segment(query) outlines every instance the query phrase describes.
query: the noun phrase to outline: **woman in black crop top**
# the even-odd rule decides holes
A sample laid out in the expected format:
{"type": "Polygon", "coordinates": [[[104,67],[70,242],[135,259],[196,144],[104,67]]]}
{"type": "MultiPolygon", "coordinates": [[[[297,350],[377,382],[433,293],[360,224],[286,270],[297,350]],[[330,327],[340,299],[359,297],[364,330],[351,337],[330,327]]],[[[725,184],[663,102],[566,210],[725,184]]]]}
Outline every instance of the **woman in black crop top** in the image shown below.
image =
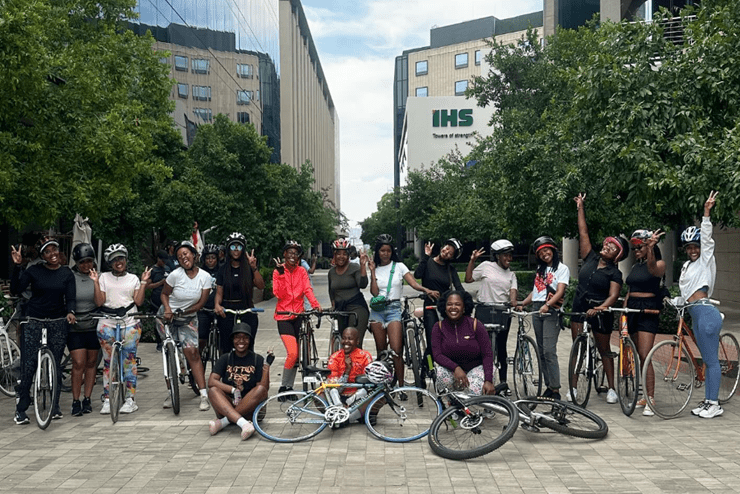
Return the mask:
{"type": "MultiPolygon", "coordinates": [[[[652,232],[645,230],[636,230],[631,237],[630,242],[635,255],[636,262],[626,280],[629,290],[624,302],[624,306],[635,309],[661,309],[663,305],[661,294],[661,281],[666,269],[665,263],[662,259],[660,250],[657,246],[660,236],[665,233],[659,230],[652,232]]],[[[628,317],[628,326],[630,334],[636,345],[641,362],[644,362],[653,345],[659,326],[659,315],[650,314],[630,313],[628,317]]],[[[654,372],[652,366],[643,370],[646,374],[646,390],[643,390],[644,395],[652,398],[654,391],[654,372]]],[[[643,415],[650,416],[654,414],[649,407],[645,407],[643,415]]],[[[646,406],[644,397],[638,402],[638,406],[646,406]]]]}

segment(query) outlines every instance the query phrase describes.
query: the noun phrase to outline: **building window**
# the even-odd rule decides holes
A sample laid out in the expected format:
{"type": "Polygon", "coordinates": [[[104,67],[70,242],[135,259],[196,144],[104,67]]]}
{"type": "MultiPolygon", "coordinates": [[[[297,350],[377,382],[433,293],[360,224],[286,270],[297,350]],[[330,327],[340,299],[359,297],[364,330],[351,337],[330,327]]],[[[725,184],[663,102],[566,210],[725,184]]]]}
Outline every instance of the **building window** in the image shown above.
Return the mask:
{"type": "Polygon", "coordinates": [[[468,80],[462,80],[460,81],[456,81],[455,84],[455,95],[458,96],[464,95],[466,90],[468,86],[468,80]]]}
{"type": "Polygon", "coordinates": [[[245,105],[249,104],[252,99],[253,95],[253,92],[248,90],[241,90],[237,91],[237,104],[240,105],[245,105]]]}
{"type": "Polygon", "coordinates": [[[428,74],[428,61],[418,61],[420,62],[416,62],[415,69],[415,75],[417,76],[424,75],[428,74]]]}
{"type": "Polygon", "coordinates": [[[237,75],[242,78],[253,78],[253,66],[249,64],[237,64],[237,75]]]}
{"type": "Polygon", "coordinates": [[[212,120],[212,110],[208,108],[194,108],[193,111],[194,115],[199,118],[203,121],[207,122],[211,122],[212,120]]]}
{"type": "Polygon", "coordinates": [[[177,85],[178,97],[185,99],[189,98],[188,97],[188,84],[186,84],[178,83],[177,85]]]}
{"type": "Polygon", "coordinates": [[[468,66],[468,53],[461,53],[455,55],[455,67],[456,69],[460,68],[464,68],[468,66]]]}
{"type": "Polygon", "coordinates": [[[428,88],[426,87],[417,87],[415,91],[415,96],[418,97],[427,97],[428,95],[428,88]]]}
{"type": "Polygon", "coordinates": [[[211,101],[211,86],[198,86],[194,85],[192,88],[192,95],[194,100],[207,101],[211,101]]]}
{"type": "Polygon", "coordinates": [[[175,69],[178,71],[187,71],[188,69],[188,58],[183,56],[180,56],[176,55],[175,58],[175,69]]]}
{"type": "Polygon", "coordinates": [[[256,100],[259,101],[260,101],[260,90],[256,90],[256,100]]]}
{"type": "Polygon", "coordinates": [[[209,59],[192,59],[192,72],[199,74],[209,74],[209,59]]]}
{"type": "Polygon", "coordinates": [[[238,123],[243,124],[250,123],[250,114],[247,112],[238,112],[237,115],[237,119],[238,123]]]}
{"type": "Polygon", "coordinates": [[[482,55],[481,54],[481,50],[476,50],[475,53],[475,65],[477,66],[481,64],[482,55]]]}

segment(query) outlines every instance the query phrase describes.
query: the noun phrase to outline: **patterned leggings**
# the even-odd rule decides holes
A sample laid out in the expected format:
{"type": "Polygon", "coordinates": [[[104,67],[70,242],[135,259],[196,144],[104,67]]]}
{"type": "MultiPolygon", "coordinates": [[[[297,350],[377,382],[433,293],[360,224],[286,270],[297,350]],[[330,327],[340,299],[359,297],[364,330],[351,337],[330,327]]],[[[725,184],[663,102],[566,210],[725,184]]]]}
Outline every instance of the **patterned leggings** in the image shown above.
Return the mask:
{"type": "MultiPolygon", "coordinates": [[[[137,322],[135,325],[126,327],[121,329],[124,379],[126,383],[126,398],[135,396],[137,381],[137,372],[136,355],[139,340],[141,336],[142,328],[141,323],[137,322]]],[[[110,362],[112,346],[115,341],[116,325],[108,325],[100,322],[97,330],[104,358],[104,370],[103,375],[104,393],[104,397],[108,398],[109,393],[110,371],[110,362]]]]}
{"type": "Polygon", "coordinates": [[[21,365],[21,381],[19,391],[19,399],[16,410],[25,412],[30,405],[30,390],[36,370],[41,337],[41,330],[44,325],[47,329],[47,344],[53,354],[57,367],[57,376],[56,399],[58,405],[60,395],[62,378],[59,367],[66,343],[68,331],[67,320],[61,319],[43,323],[31,320],[23,326],[22,335],[23,339],[21,365]]]}
{"type": "MultiPolygon", "coordinates": [[[[480,365],[467,372],[467,376],[469,383],[469,390],[472,395],[482,395],[483,387],[485,380],[484,370],[482,365],[480,365]]],[[[437,388],[446,388],[449,390],[454,390],[454,373],[448,369],[437,363],[435,365],[437,388]]]]}

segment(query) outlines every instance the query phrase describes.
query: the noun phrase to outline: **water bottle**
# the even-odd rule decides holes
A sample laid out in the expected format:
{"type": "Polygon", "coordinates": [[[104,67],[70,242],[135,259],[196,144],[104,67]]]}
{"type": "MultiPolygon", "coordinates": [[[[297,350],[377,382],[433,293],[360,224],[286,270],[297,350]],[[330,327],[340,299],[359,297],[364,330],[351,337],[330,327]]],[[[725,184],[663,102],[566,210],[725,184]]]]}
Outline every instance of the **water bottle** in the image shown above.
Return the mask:
{"type": "Polygon", "coordinates": [[[330,403],[330,405],[341,405],[341,400],[338,389],[336,388],[330,388],[328,391],[328,395],[330,403]]]}
{"type": "Polygon", "coordinates": [[[234,406],[236,406],[240,403],[242,398],[240,390],[238,388],[234,388],[235,390],[233,394],[233,400],[234,406]]]}
{"type": "Polygon", "coordinates": [[[347,403],[348,406],[352,406],[356,401],[361,400],[368,394],[366,389],[365,388],[361,388],[348,398],[347,403]]]}

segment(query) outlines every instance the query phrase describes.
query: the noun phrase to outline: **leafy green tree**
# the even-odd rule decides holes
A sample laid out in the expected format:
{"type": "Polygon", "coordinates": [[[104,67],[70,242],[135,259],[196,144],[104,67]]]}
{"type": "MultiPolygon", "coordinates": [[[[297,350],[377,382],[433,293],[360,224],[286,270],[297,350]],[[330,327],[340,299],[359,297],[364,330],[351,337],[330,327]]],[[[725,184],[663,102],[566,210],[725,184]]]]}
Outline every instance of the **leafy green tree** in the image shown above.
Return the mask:
{"type": "Polygon", "coordinates": [[[381,200],[377,204],[377,210],[367,218],[360,222],[360,226],[362,230],[361,237],[362,243],[374,246],[376,238],[382,234],[389,234],[393,235],[396,232],[399,219],[399,213],[396,202],[396,194],[393,192],[388,192],[382,196],[381,200]]]}

